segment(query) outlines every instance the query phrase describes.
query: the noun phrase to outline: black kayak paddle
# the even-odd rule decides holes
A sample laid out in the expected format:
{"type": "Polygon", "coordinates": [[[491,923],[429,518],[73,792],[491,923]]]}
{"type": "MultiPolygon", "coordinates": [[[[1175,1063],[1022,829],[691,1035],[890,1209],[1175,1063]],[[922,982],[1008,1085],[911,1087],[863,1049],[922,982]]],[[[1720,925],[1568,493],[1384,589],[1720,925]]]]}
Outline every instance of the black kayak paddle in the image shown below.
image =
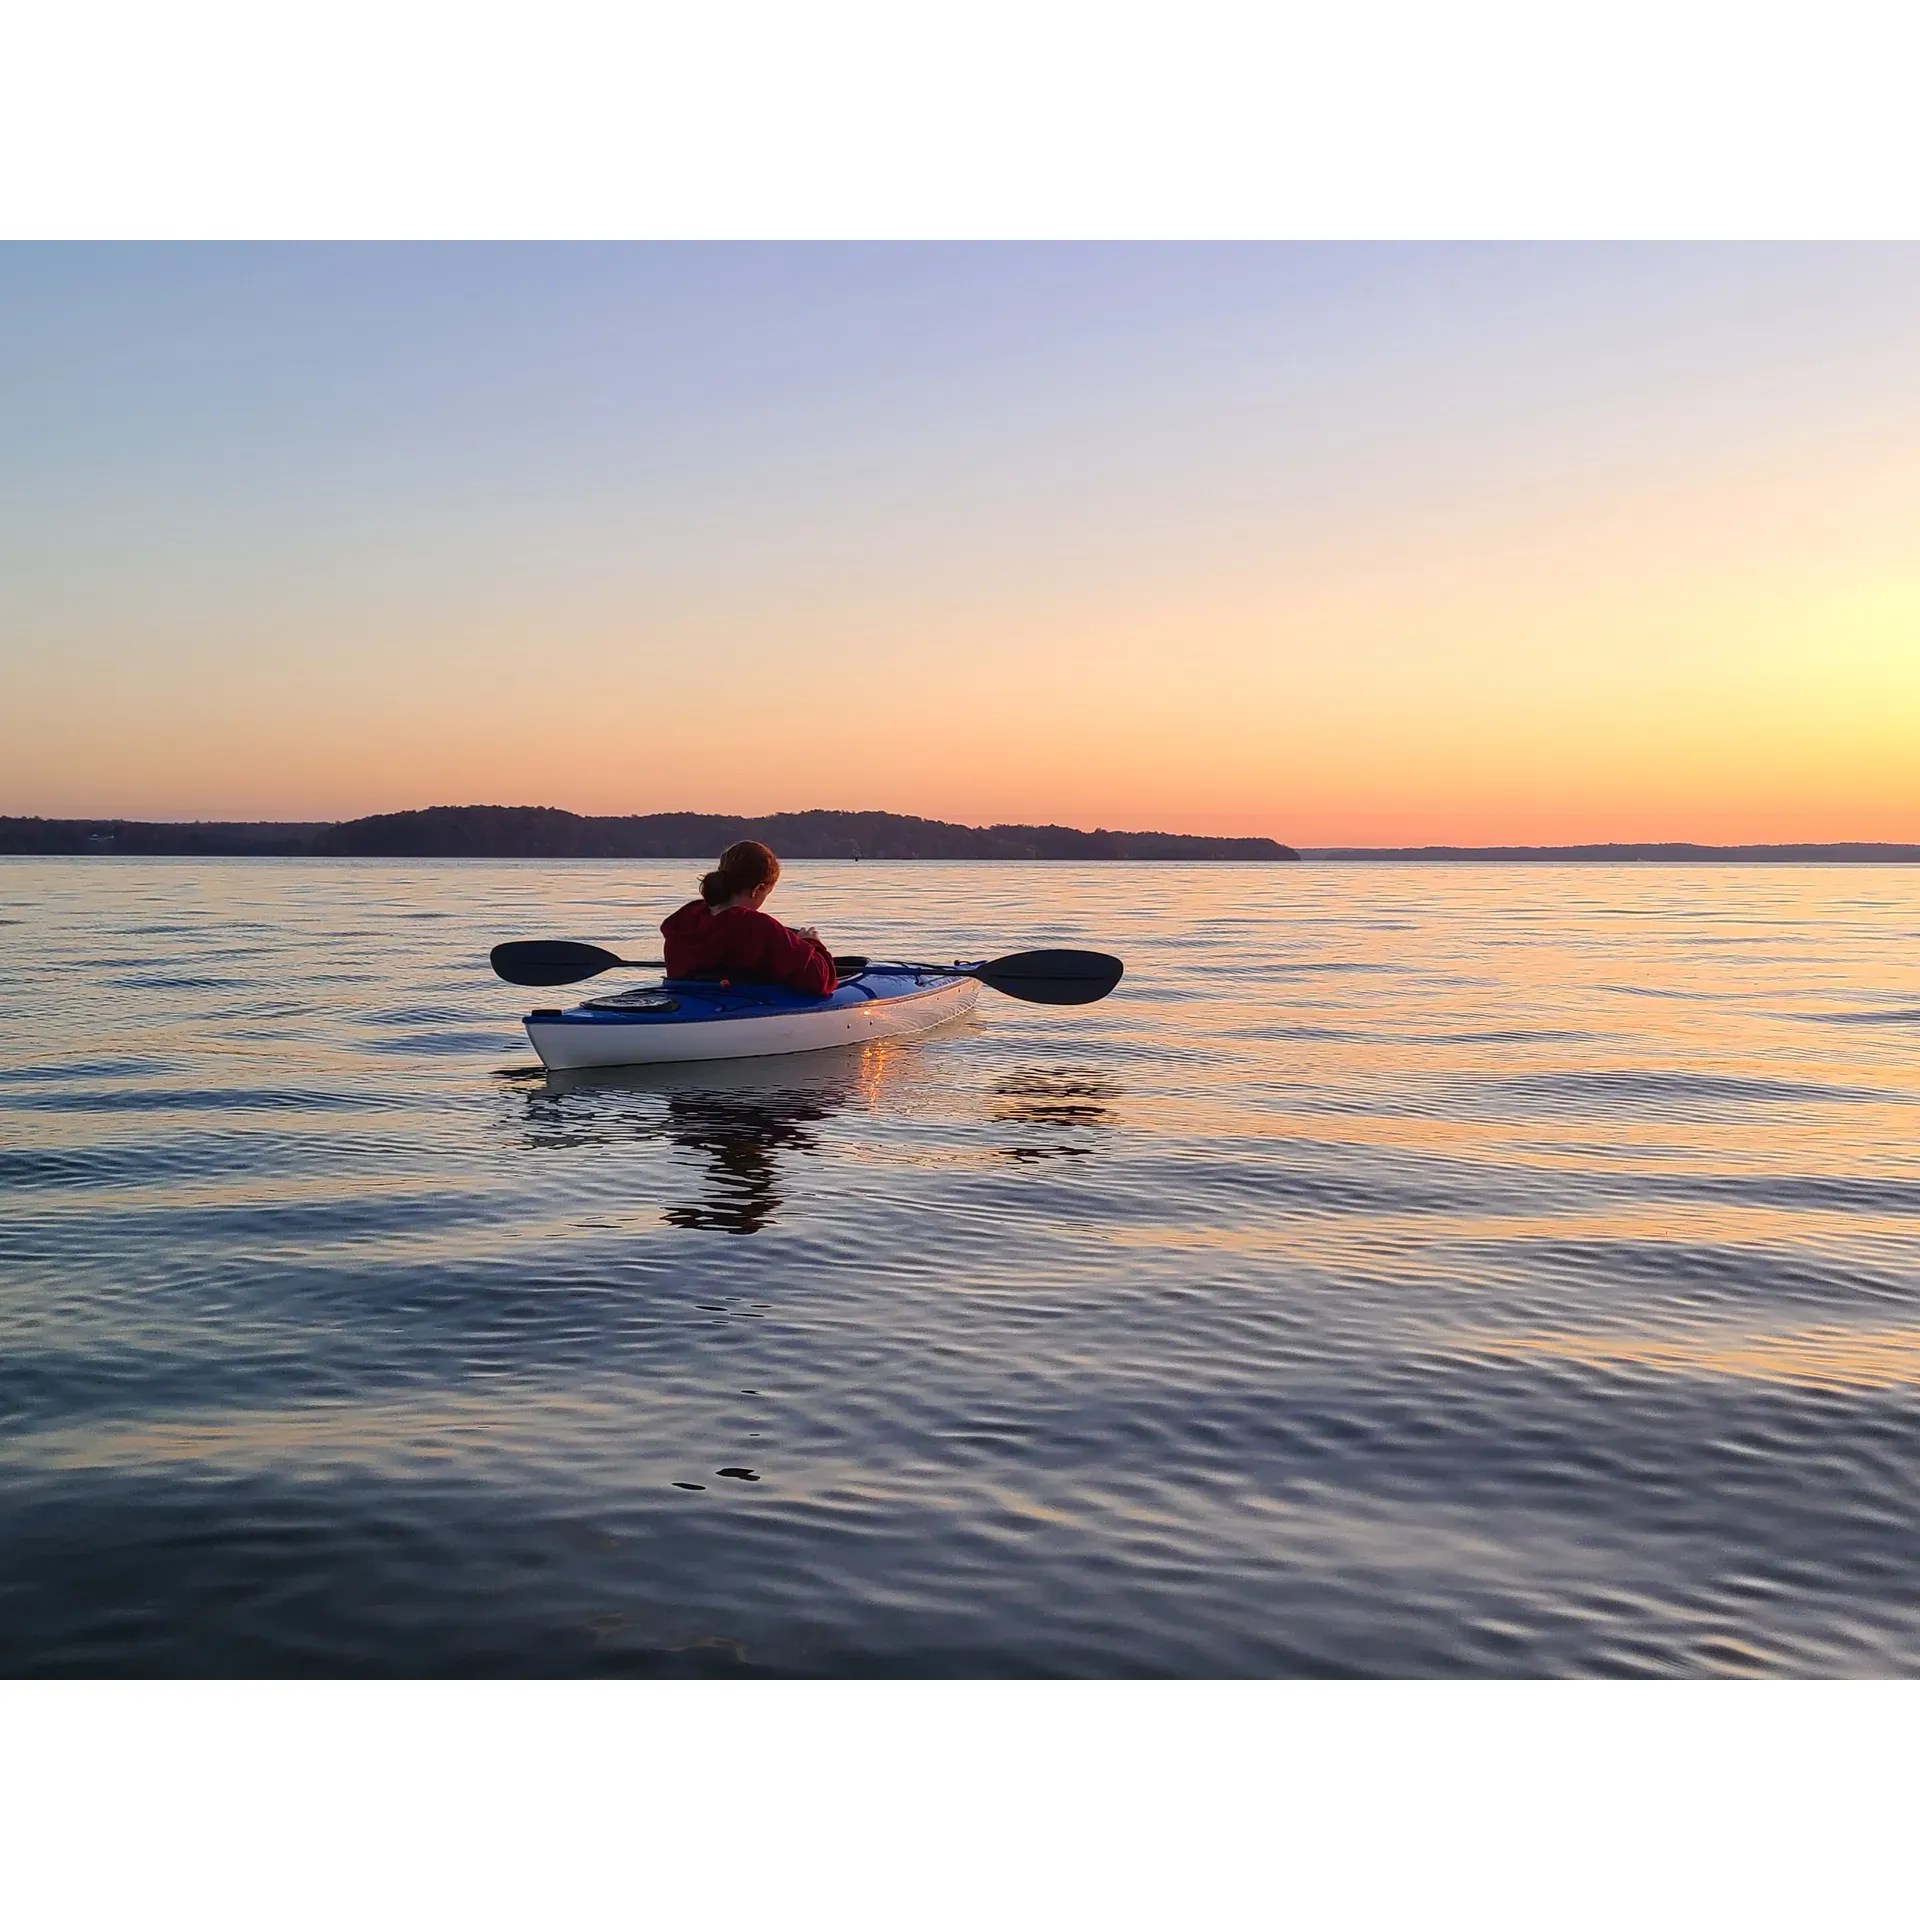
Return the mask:
{"type": "MultiPolygon", "coordinates": [[[[836,959],[836,970],[844,977],[860,971],[926,973],[973,978],[1015,998],[1042,1004],[1067,1005],[1088,1004],[1107,995],[1124,975],[1123,963],[1115,957],[1083,950],[1051,949],[1022,952],[967,967],[902,963],[870,967],[856,956],[836,959]]],[[[591,944],[554,940],[505,941],[491,949],[491,965],[499,978],[520,986],[545,987],[570,984],[615,968],[665,968],[663,959],[628,960],[591,944]]]]}
{"type": "Polygon", "coordinates": [[[490,959],[493,970],[501,979],[520,986],[541,987],[571,984],[614,968],[664,968],[664,959],[626,960],[603,948],[584,943],[556,940],[522,940],[500,943],[491,950],[490,959]]]}
{"type": "Polygon", "coordinates": [[[1123,977],[1124,967],[1119,958],[1087,950],[1047,949],[1025,951],[971,966],[945,966],[898,963],[870,967],[867,971],[928,973],[973,978],[1012,997],[1045,1005],[1084,1005],[1105,997],[1123,977]]]}

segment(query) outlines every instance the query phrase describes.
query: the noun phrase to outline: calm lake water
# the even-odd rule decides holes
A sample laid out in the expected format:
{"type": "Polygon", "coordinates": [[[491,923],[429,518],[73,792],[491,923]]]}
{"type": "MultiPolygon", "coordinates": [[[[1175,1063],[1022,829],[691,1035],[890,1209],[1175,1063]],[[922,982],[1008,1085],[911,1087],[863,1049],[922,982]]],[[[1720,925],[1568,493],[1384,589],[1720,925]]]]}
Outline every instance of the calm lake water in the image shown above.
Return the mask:
{"type": "Polygon", "coordinates": [[[778,1062],[547,1078],[517,1026],[532,999],[486,970],[494,940],[539,933],[650,953],[695,864],[96,861],[0,860],[0,1662],[8,1674],[1557,1675],[1920,1673],[1920,869],[795,864],[773,905],[846,951],[932,960],[1067,943],[1119,952],[1130,973],[1108,1002],[1054,1011],[995,997],[934,1038],[778,1062]]]}

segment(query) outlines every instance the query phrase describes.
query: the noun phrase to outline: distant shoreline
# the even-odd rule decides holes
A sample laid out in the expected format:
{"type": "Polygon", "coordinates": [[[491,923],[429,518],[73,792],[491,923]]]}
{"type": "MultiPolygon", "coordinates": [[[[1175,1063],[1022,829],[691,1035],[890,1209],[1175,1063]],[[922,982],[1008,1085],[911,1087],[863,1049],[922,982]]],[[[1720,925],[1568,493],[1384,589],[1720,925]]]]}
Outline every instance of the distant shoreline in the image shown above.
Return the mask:
{"type": "Polygon", "coordinates": [[[730,841],[759,838],[789,859],[925,859],[1124,861],[1298,861],[1298,852],[1268,837],[1228,837],[1022,825],[977,828],[881,812],[813,811],[757,817],[686,813],[597,817],[548,808],[475,806],[431,808],[338,822],[157,822],[0,817],[0,855],[181,855],[267,857],[359,857],[713,860],[730,841]]]}
{"type": "Polygon", "coordinates": [[[898,814],[816,811],[753,817],[687,813],[594,817],[553,808],[439,807],[339,822],[161,822],[0,816],[0,855],[159,855],[217,857],[334,857],[556,859],[709,859],[734,838],[761,838],[789,859],[1147,861],[1481,864],[1854,865],[1920,863],[1920,843],[1860,842],[1712,845],[1684,842],[1575,844],[1550,846],[1290,847],[1265,836],[1234,837],[1013,825],[974,828],[898,814]]]}

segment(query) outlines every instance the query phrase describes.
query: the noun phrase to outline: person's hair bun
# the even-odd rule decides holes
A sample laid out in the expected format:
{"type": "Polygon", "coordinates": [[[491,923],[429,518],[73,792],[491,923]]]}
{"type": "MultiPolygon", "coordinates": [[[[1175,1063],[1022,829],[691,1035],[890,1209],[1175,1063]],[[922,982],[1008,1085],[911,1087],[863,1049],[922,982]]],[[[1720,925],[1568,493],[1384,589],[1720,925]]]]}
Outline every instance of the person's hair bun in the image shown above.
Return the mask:
{"type": "Polygon", "coordinates": [[[699,884],[701,897],[709,907],[720,907],[733,898],[756,891],[779,878],[780,866],[773,852],[761,843],[749,840],[733,844],[722,855],[716,870],[703,876],[699,884]]]}

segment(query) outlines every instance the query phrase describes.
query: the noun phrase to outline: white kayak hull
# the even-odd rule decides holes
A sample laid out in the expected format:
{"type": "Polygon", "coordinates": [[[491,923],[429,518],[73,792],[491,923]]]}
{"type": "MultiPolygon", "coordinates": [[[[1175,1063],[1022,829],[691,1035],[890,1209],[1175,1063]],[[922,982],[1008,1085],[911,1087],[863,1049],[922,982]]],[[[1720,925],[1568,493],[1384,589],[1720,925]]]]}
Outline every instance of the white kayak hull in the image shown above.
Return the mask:
{"type": "Polygon", "coordinates": [[[585,1005],[565,1012],[549,1010],[530,1014],[524,1022],[530,1042],[548,1070],[562,1070],[771,1056],[852,1046],[924,1032],[959,1017],[975,1005],[980,987],[974,979],[904,973],[897,976],[868,976],[845,983],[829,1000],[810,1001],[776,989],[754,996],[668,981],[662,991],[679,1003],[670,1014],[622,1013],[585,1005]]]}

